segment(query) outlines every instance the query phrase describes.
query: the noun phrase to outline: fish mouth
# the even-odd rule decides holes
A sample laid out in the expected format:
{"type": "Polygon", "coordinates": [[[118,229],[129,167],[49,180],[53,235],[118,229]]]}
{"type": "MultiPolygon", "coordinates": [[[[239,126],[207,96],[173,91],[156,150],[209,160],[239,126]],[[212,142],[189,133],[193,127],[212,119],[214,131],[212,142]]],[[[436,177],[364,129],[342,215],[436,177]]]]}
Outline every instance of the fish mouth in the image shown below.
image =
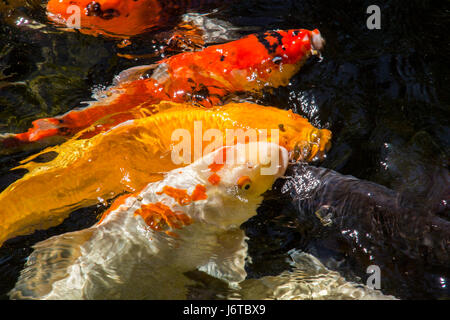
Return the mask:
{"type": "Polygon", "coordinates": [[[311,31],[311,45],[314,51],[318,51],[318,52],[322,51],[326,43],[325,39],[322,37],[320,31],[317,29],[313,29],[315,30],[311,31]]]}
{"type": "Polygon", "coordinates": [[[305,161],[309,162],[318,160],[322,161],[331,147],[331,140],[332,134],[330,130],[324,129],[316,129],[311,131],[307,139],[303,139],[295,143],[293,150],[290,155],[290,157],[294,162],[301,161],[305,161]]]}

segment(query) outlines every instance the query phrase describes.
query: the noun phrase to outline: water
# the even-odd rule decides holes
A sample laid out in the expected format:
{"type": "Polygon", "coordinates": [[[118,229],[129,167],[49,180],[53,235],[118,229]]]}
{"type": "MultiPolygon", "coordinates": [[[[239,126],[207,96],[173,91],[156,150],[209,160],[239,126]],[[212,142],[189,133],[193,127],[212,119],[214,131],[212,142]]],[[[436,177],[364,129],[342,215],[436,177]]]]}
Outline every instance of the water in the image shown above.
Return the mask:
{"type": "MultiPolygon", "coordinates": [[[[212,17],[232,23],[242,35],[264,29],[318,28],[327,41],[322,61],[310,60],[294,78],[289,86],[265,92],[263,96],[245,97],[250,101],[291,109],[307,118],[315,125],[333,131],[333,144],[326,160],[318,165],[378,183],[408,196],[411,206],[435,212],[449,221],[448,205],[441,201],[449,198],[448,180],[449,118],[448,64],[449,48],[448,38],[450,14],[444,2],[412,1],[386,1],[381,4],[381,30],[368,30],[366,26],[366,9],[372,1],[255,1],[225,4],[212,17]]],[[[159,57],[130,60],[117,57],[117,53],[145,54],[154,52],[153,33],[138,37],[130,47],[118,48],[115,40],[92,37],[37,24],[35,29],[25,25],[15,25],[2,8],[0,43],[0,132],[23,132],[35,118],[58,115],[90,99],[93,89],[110,85],[115,75],[128,67],[155,62],[159,57]]],[[[289,269],[287,259],[292,248],[301,249],[312,254],[330,269],[338,271],[349,281],[364,283],[368,276],[364,268],[371,261],[363,251],[354,252],[338,239],[308,230],[308,224],[299,226],[289,207],[270,207],[270,203],[261,209],[261,215],[247,222],[244,227],[249,237],[249,251],[253,261],[246,266],[250,279],[279,275],[289,269]]],[[[441,299],[449,298],[448,280],[450,276],[449,268],[429,266],[416,260],[395,261],[390,253],[377,258],[382,261],[391,261],[382,284],[383,293],[406,299],[434,298],[441,299]]],[[[102,205],[78,210],[60,226],[9,241],[0,251],[0,293],[4,295],[14,284],[32,244],[55,234],[81,229],[93,224],[96,217],[106,207],[102,205]]],[[[30,153],[0,157],[0,185],[2,189],[23,175],[24,171],[8,171],[30,153]]],[[[15,12],[18,17],[25,16],[45,25],[45,16],[38,1],[23,1],[15,12]]]]}

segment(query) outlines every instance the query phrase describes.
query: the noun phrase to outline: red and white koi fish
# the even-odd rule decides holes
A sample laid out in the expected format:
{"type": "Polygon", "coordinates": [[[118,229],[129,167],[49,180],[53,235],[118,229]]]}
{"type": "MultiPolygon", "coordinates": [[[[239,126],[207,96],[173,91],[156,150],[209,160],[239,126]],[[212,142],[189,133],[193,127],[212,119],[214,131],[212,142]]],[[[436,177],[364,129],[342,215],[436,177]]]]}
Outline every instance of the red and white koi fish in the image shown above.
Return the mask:
{"type": "Polygon", "coordinates": [[[182,273],[198,269],[233,284],[243,281],[247,275],[244,268],[247,249],[244,232],[238,227],[255,214],[262,199],[261,194],[270,189],[275,180],[283,175],[288,165],[288,151],[276,144],[265,142],[254,142],[218,149],[186,167],[168,172],[163,180],[148,185],[140,192],[117,199],[97,224],[87,229],[55,236],[36,245],[15,287],[10,293],[10,298],[47,299],[177,299],[186,298],[188,280],[182,273]],[[220,181],[214,184],[209,181],[210,175],[220,175],[220,181]],[[265,174],[263,169],[276,165],[272,174],[265,174]]]}

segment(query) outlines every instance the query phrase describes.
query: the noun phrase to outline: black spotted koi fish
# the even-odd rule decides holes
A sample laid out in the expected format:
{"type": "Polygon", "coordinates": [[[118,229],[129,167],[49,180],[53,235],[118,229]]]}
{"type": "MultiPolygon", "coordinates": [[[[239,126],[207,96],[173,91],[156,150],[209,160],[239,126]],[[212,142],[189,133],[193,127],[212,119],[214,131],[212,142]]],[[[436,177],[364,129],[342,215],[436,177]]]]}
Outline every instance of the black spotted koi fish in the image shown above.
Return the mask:
{"type": "Polygon", "coordinates": [[[35,120],[27,132],[16,134],[3,134],[1,142],[3,146],[1,153],[9,153],[18,148],[23,149],[30,143],[42,143],[46,140],[53,140],[57,137],[69,137],[92,125],[92,129],[79,138],[90,137],[125,121],[157,112],[152,106],[156,103],[164,100],[182,103],[191,102],[207,107],[221,105],[226,97],[241,92],[256,92],[268,87],[274,88],[287,85],[294,74],[296,74],[306,59],[320,50],[324,42],[318,30],[295,29],[295,30],[280,30],[250,35],[239,40],[220,45],[211,46],[201,51],[178,54],[163,60],[155,65],[134,67],[119,74],[117,84],[98,95],[99,99],[82,109],[74,110],[60,116],[35,120]]]}

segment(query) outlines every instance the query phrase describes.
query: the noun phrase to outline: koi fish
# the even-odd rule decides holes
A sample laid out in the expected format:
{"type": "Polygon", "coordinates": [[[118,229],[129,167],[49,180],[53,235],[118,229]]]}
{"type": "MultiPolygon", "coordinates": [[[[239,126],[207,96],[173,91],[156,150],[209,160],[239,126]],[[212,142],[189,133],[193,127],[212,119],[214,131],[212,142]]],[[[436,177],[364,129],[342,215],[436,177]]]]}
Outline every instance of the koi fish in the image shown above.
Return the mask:
{"type": "Polygon", "coordinates": [[[211,46],[199,52],[188,52],[176,55],[161,61],[155,65],[135,67],[124,71],[117,76],[115,85],[108,90],[97,95],[98,100],[83,109],[71,111],[61,116],[36,120],[32,123],[33,127],[24,133],[3,135],[3,154],[32,142],[41,142],[45,139],[54,140],[56,136],[69,137],[95,123],[96,130],[90,136],[106,130],[119,123],[134,118],[142,112],[152,114],[156,112],[151,106],[164,100],[182,103],[188,101],[207,107],[223,104],[227,97],[240,92],[256,92],[268,87],[276,88],[288,84],[292,76],[296,74],[306,59],[323,47],[324,42],[318,30],[295,29],[284,31],[280,30],[250,35],[241,39],[220,45],[211,46]]]}
{"type": "MultiPolygon", "coordinates": [[[[431,201],[425,210],[411,204],[408,198],[396,191],[370,181],[361,180],[349,175],[344,175],[329,169],[300,164],[290,167],[287,173],[290,178],[277,188],[286,192],[291,200],[291,205],[296,208],[299,215],[300,223],[304,224],[313,217],[317,230],[321,228],[328,228],[327,236],[333,233],[341,237],[341,242],[346,243],[347,253],[361,251],[365,248],[370,248],[370,253],[362,252],[357,256],[358,263],[366,267],[370,264],[375,263],[390,272],[385,277],[393,282],[402,277],[405,282],[411,280],[410,275],[404,273],[401,268],[389,269],[392,261],[389,257],[395,254],[397,260],[405,259],[416,264],[433,266],[446,269],[450,260],[450,222],[436,209],[432,209],[431,201]],[[348,229],[359,236],[357,241],[348,233],[348,229]],[[417,241],[425,238],[426,242],[418,246],[417,241]],[[367,259],[370,254],[373,258],[367,259]]],[[[448,198],[449,188],[443,189],[438,199],[448,198]]],[[[448,181],[449,175],[445,172],[443,179],[448,181]]]]}
{"type": "MultiPolygon", "coordinates": [[[[305,161],[322,158],[330,146],[331,132],[326,129],[316,129],[304,118],[290,111],[248,103],[231,103],[221,107],[209,109],[187,105],[165,102],[155,106],[161,111],[153,116],[128,121],[89,139],[72,139],[58,146],[45,149],[42,153],[54,151],[59,155],[48,163],[35,163],[30,161],[39,154],[25,160],[25,164],[19,167],[30,170],[25,176],[13,183],[0,194],[0,244],[12,237],[57,225],[65,219],[71,210],[105,201],[113,198],[124,192],[135,192],[142,189],[148,183],[162,179],[162,173],[181,167],[196,160],[195,155],[200,151],[200,156],[210,152],[223,145],[233,145],[237,143],[264,139],[277,143],[289,151],[291,158],[299,158],[305,161]],[[242,135],[236,134],[237,138],[227,139],[227,130],[242,129],[242,135]],[[208,129],[214,129],[223,136],[207,136],[208,129]],[[180,154],[186,152],[192,156],[185,161],[180,161],[180,154]],[[184,142],[188,142],[188,147],[183,151],[176,148],[184,142]],[[187,134],[189,139],[181,140],[177,132],[187,134]],[[250,129],[254,129],[256,137],[250,137],[250,129]],[[241,142],[237,136],[243,137],[241,142]]],[[[219,182],[218,177],[213,175],[210,180],[219,182]]]]}
{"type": "Polygon", "coordinates": [[[255,214],[262,199],[261,194],[270,188],[276,179],[284,174],[288,164],[288,151],[276,144],[264,142],[252,142],[218,149],[186,167],[168,172],[163,180],[148,184],[143,190],[125,198],[117,200],[97,224],[89,228],[56,236],[37,244],[9,297],[16,299],[178,299],[186,298],[188,280],[182,273],[198,269],[232,284],[244,280],[246,276],[245,265],[247,250],[244,231],[238,227],[255,214]],[[275,171],[272,175],[262,175],[262,169],[274,161],[279,162],[275,171]],[[220,183],[214,184],[208,181],[211,174],[220,174],[220,183]],[[219,158],[224,165],[215,173],[211,169],[216,163],[219,158]],[[251,152],[253,146],[257,152],[251,152]]]}
{"type": "Polygon", "coordinates": [[[191,1],[172,0],[168,1],[153,0],[51,0],[47,4],[47,16],[50,21],[73,28],[78,27],[80,32],[96,36],[99,35],[105,35],[118,38],[128,38],[132,36],[140,34],[155,28],[170,24],[171,20],[190,9],[218,2],[213,0],[191,1]],[[77,21],[76,15],[79,14],[79,21],[77,21]],[[79,26],[75,26],[75,22],[79,22],[79,26]]]}

